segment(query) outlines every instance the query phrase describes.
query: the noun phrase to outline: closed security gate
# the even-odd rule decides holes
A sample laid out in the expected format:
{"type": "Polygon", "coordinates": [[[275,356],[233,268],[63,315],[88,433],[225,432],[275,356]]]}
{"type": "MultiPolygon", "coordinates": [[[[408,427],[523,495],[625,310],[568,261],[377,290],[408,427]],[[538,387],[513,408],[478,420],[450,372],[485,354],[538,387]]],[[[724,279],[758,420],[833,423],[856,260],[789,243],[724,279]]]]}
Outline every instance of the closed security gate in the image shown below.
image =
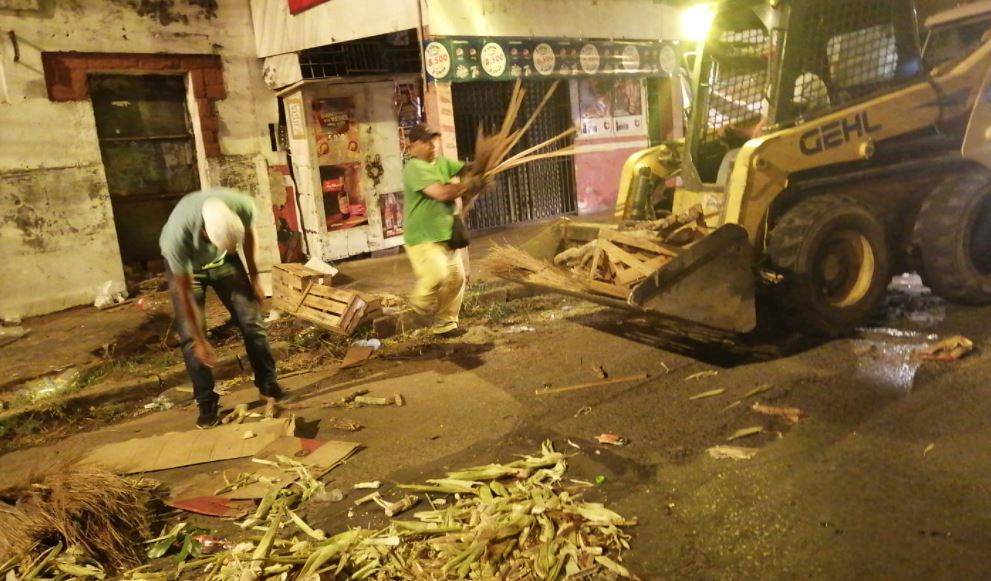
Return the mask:
{"type": "MultiPolygon", "coordinates": [[[[574,212],[577,208],[573,158],[569,156],[537,161],[499,174],[493,191],[479,197],[468,216],[468,227],[474,230],[536,220],[574,212]]],[[[477,130],[480,125],[489,133],[496,131],[503,119],[513,90],[514,82],[480,82],[476,83],[457,83],[452,86],[458,153],[463,158],[473,158],[477,130]]],[[[563,132],[572,127],[568,83],[563,81],[536,121],[510,155],[534,146],[563,132]]],[[[529,81],[523,84],[526,90],[525,101],[517,118],[516,129],[520,128],[535,110],[551,85],[550,81],[529,81]]],[[[553,149],[570,145],[570,138],[551,145],[553,149]]]]}

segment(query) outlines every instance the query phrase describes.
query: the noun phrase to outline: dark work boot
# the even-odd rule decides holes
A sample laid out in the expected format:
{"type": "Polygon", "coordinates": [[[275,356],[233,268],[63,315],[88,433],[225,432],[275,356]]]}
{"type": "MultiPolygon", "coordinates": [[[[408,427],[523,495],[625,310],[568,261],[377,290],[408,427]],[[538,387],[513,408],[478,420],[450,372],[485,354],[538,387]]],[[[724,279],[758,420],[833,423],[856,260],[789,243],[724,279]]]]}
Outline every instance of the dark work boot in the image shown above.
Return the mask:
{"type": "Polygon", "coordinates": [[[219,401],[213,401],[208,403],[199,405],[199,415],[197,419],[196,424],[199,429],[205,429],[218,425],[219,401]]]}
{"type": "Polygon", "coordinates": [[[280,387],[277,382],[272,382],[263,387],[259,387],[259,391],[262,396],[269,399],[274,399],[276,402],[285,403],[293,398],[280,387]]]}

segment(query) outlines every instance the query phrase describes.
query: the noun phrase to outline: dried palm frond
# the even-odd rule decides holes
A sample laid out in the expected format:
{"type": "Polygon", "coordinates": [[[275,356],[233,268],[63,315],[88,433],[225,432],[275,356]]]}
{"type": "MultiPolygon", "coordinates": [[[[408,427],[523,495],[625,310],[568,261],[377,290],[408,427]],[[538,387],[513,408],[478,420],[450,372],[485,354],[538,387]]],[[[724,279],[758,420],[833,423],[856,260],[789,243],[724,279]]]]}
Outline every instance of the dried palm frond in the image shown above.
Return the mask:
{"type": "Polygon", "coordinates": [[[543,97],[533,112],[518,130],[513,130],[525,99],[526,92],[520,80],[517,80],[505,115],[498,131],[490,135],[485,133],[484,128],[480,125],[476,134],[475,153],[474,159],[464,174],[465,181],[470,184],[470,189],[464,198],[464,212],[468,211],[476,197],[483,192],[494,177],[500,173],[531,162],[554,157],[573,155],[575,151],[573,145],[549,152],[535,153],[574,134],[576,130],[572,128],[554,137],[507,158],[512,150],[516,147],[539,116],[558,88],[560,81],[555,81],[543,97]]]}
{"type": "Polygon", "coordinates": [[[586,289],[586,282],[580,278],[545,261],[541,260],[518,248],[500,245],[494,245],[489,255],[484,262],[487,270],[492,274],[501,278],[551,287],[578,290],[586,289]]]}
{"type": "Polygon", "coordinates": [[[55,467],[33,479],[29,486],[0,492],[0,555],[20,555],[26,559],[32,559],[31,551],[39,551],[55,546],[76,548],[110,570],[119,570],[138,563],[140,559],[140,540],[148,535],[150,492],[157,486],[148,481],[120,476],[101,468],[88,466],[55,467]]]}

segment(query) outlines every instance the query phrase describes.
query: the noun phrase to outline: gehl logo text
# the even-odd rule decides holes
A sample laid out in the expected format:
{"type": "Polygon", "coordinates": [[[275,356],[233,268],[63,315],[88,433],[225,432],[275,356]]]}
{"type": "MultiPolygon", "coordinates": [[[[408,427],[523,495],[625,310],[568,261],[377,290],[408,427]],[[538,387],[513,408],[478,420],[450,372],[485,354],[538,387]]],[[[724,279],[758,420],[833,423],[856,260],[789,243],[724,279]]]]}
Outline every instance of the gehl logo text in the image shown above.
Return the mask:
{"type": "Polygon", "coordinates": [[[801,136],[800,147],[803,154],[810,156],[818,154],[828,150],[836,148],[848,143],[855,137],[866,137],[882,129],[882,125],[871,125],[868,116],[868,112],[864,111],[846,119],[834,121],[808,131],[801,136]]]}

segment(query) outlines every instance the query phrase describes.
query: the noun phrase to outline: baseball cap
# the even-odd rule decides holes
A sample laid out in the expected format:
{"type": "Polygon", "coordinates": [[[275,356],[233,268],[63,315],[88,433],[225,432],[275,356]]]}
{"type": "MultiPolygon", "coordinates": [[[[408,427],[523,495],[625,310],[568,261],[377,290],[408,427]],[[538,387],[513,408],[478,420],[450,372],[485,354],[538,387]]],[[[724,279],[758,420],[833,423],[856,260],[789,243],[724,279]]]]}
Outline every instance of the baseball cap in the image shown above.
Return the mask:
{"type": "Polygon", "coordinates": [[[410,131],[408,135],[410,142],[423,141],[428,141],[440,136],[441,134],[425,124],[421,123],[413,127],[410,131]]]}

